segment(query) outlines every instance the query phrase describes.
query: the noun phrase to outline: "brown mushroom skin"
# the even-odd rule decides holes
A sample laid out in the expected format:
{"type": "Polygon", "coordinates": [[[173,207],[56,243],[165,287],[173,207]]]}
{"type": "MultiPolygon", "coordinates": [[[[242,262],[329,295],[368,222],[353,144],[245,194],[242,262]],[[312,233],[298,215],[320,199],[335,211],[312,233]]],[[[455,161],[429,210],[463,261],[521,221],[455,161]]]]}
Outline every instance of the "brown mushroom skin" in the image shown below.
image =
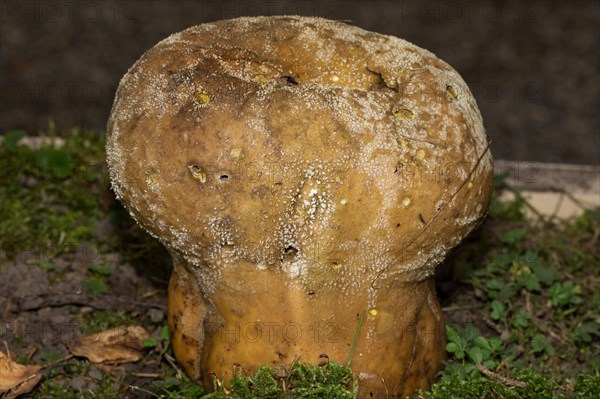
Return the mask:
{"type": "MultiPolygon", "coordinates": [[[[197,381],[202,381],[203,373],[210,372],[230,380],[237,365],[243,365],[245,371],[253,371],[261,364],[288,366],[296,358],[315,364],[323,363],[324,358],[342,363],[347,362],[359,319],[357,311],[365,306],[358,299],[335,312],[335,318],[328,320],[321,315],[331,313],[329,306],[315,305],[319,298],[310,299],[302,292],[291,294],[276,274],[265,279],[254,297],[246,298],[237,296],[223,297],[215,304],[219,315],[225,315],[223,319],[199,316],[204,314],[205,304],[194,302],[199,296],[193,287],[185,287],[191,276],[180,266],[173,272],[169,288],[169,324],[174,352],[188,375],[197,381]],[[286,310],[310,308],[310,312],[299,317],[286,310]],[[211,350],[202,354],[202,346],[211,350]],[[264,301],[271,296],[274,301],[264,301]]],[[[389,392],[389,397],[408,394],[420,388],[428,389],[445,356],[445,338],[443,316],[435,295],[434,279],[430,278],[417,283],[400,283],[379,292],[381,309],[375,316],[367,315],[363,325],[369,325],[377,334],[375,339],[367,339],[368,328],[361,329],[357,348],[352,363],[354,370],[361,371],[360,380],[361,397],[386,397],[382,392],[389,392]],[[403,315],[391,313],[387,309],[395,309],[403,315]],[[406,325],[398,325],[399,319],[406,325]]],[[[212,378],[203,380],[207,389],[212,389],[212,378]]],[[[330,303],[339,303],[338,298],[332,297],[330,303]]],[[[224,283],[221,288],[228,289],[228,284],[224,283]]]]}
{"type": "Polygon", "coordinates": [[[288,366],[295,361],[321,363],[325,357],[340,363],[347,363],[361,313],[365,315],[351,363],[360,383],[360,397],[401,397],[430,386],[445,354],[444,319],[437,300],[433,280],[435,266],[484,218],[492,188],[492,161],[481,117],[470,91],[457,73],[434,55],[400,39],[370,32],[338,22],[309,17],[258,17],[220,21],[191,28],[167,38],[142,56],[120,82],[108,126],[107,159],[114,191],[135,219],[171,252],[174,268],[169,287],[169,323],[175,355],[190,377],[211,389],[213,377],[230,379],[238,365],[249,372],[261,365],[288,366]]]}

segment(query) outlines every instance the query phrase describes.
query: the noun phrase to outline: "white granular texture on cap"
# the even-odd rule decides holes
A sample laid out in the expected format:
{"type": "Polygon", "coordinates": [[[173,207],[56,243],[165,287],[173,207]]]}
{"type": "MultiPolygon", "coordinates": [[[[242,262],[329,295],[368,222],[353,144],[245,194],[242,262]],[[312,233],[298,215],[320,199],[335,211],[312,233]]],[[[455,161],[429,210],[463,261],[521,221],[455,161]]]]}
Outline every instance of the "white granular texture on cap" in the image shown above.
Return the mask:
{"type": "MultiPolygon", "coordinates": [[[[298,31],[299,47],[289,53],[291,58],[310,53],[314,58],[310,68],[292,60],[277,60],[274,55],[280,49],[267,39],[251,51],[232,39],[235,32],[249,31],[276,18],[256,17],[200,25],[167,37],[137,61],[121,80],[108,125],[107,160],[113,189],[118,199],[124,200],[133,217],[174,252],[181,254],[191,265],[207,293],[215,288],[220,268],[244,261],[254,264],[258,273],[277,268],[292,284],[311,285],[324,268],[331,267],[330,260],[313,257],[309,254],[322,248],[348,256],[337,266],[341,277],[321,282],[323,287],[349,289],[365,287],[365,274],[383,279],[398,273],[413,272],[412,280],[430,277],[436,264],[462,237],[451,237],[409,259],[394,258],[399,240],[392,217],[413,222],[415,241],[441,208],[457,208],[452,199],[461,188],[460,181],[450,181],[439,197],[422,202],[429,178],[432,184],[444,179],[445,157],[460,147],[467,129],[476,154],[450,170],[463,182],[473,173],[484,173],[492,168],[480,114],[468,88],[458,74],[431,53],[397,37],[371,33],[357,27],[320,18],[288,17],[278,19],[298,31]],[[261,243],[252,242],[251,231],[240,228],[246,215],[222,206],[206,206],[193,224],[178,227],[187,215],[207,192],[225,198],[233,183],[221,183],[207,174],[207,182],[196,182],[197,193],[191,194],[189,202],[176,198],[186,209],[172,208],[168,196],[187,176],[189,165],[183,165],[181,175],[160,176],[160,168],[151,162],[159,156],[176,159],[182,155],[161,153],[160,143],[171,136],[190,141],[185,153],[210,152],[216,165],[230,165],[232,153],[241,159],[250,151],[263,151],[265,155],[287,156],[280,186],[268,186],[265,196],[277,191],[279,197],[263,205],[261,222],[272,226],[270,233],[261,243]],[[335,132],[340,144],[329,149],[330,159],[298,159],[320,143],[308,141],[301,146],[285,143],[269,147],[267,143],[277,143],[268,111],[277,105],[275,98],[294,99],[289,114],[299,118],[312,112],[325,112],[339,125],[335,132]],[[374,218],[365,221],[359,243],[337,236],[332,226],[343,225],[341,213],[363,210],[374,218]],[[137,119],[148,131],[133,148],[125,148],[120,144],[129,133],[130,121],[137,119]],[[195,122],[197,131],[151,131],[164,120],[179,121],[195,122]],[[346,181],[353,173],[358,176],[353,190],[378,199],[378,209],[369,209],[369,203],[358,204],[346,181]],[[238,121],[225,121],[212,132],[203,119],[218,111],[238,121]],[[243,125],[248,147],[235,149],[228,134],[243,125]],[[195,147],[205,133],[223,135],[218,148],[195,147]],[[431,93],[421,93],[418,85],[406,85],[421,75],[431,77],[436,86],[427,88],[431,93]],[[132,166],[131,152],[148,156],[148,164],[132,166]],[[362,143],[353,154],[344,147],[344,141],[362,143]],[[284,261],[285,248],[295,248],[295,259],[284,261]],[[209,64],[214,70],[199,78],[194,73],[209,64]],[[406,192],[415,194],[406,207],[401,204],[406,192]],[[230,101],[239,101],[241,108],[233,115],[230,101]],[[356,49],[339,55],[341,44],[356,49]],[[443,113],[444,97],[455,94],[443,113]],[[172,57],[158,64],[155,58],[167,54],[172,57]],[[432,101],[421,101],[420,95],[434,95],[432,101]],[[196,98],[195,106],[188,110],[189,98],[196,98]],[[460,115],[465,125],[457,127],[455,121],[460,115]],[[435,121],[435,128],[424,122],[428,118],[435,121]],[[216,91],[210,80],[221,81],[216,91]],[[221,29],[227,23],[234,33],[221,29]],[[224,255],[224,246],[234,249],[224,255]],[[321,40],[324,31],[329,39],[321,40]],[[277,215],[271,208],[282,210],[277,215]]],[[[481,205],[470,215],[464,207],[455,223],[458,227],[474,225],[482,216],[481,205]]],[[[312,129],[322,129],[307,117],[301,121],[312,129]]],[[[270,38],[268,29],[260,34],[270,38]]],[[[403,239],[410,246],[410,237],[403,239]]]]}

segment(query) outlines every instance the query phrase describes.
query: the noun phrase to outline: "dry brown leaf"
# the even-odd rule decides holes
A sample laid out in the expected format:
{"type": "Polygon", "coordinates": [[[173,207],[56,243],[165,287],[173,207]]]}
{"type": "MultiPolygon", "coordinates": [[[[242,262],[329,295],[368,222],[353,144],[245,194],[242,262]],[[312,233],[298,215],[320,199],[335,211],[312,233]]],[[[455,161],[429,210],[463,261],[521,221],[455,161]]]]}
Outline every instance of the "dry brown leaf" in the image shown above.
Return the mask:
{"type": "Polygon", "coordinates": [[[141,359],[144,354],[143,340],[149,337],[149,333],[142,327],[138,326],[129,326],[111,329],[92,335],[80,337],[69,345],[70,352],[74,355],[88,358],[92,363],[100,363],[115,364],[135,362],[141,359]]]}
{"type": "Polygon", "coordinates": [[[36,372],[42,368],[38,365],[22,365],[12,361],[9,356],[0,351],[0,395],[4,399],[12,399],[24,394],[31,392],[38,383],[42,377],[42,373],[36,374],[36,372]]]}

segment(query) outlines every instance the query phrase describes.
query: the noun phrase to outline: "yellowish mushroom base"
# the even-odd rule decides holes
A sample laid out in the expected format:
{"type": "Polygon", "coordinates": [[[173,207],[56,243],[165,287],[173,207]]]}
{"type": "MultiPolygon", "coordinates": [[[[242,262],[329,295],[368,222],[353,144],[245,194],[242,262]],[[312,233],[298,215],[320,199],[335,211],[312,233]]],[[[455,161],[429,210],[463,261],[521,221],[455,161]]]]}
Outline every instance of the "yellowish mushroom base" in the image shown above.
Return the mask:
{"type": "Polygon", "coordinates": [[[351,366],[359,378],[360,398],[405,397],[419,388],[427,389],[431,385],[445,355],[444,318],[436,297],[433,277],[417,283],[399,282],[384,285],[375,292],[378,308],[366,309],[367,295],[341,296],[337,293],[302,292],[284,284],[280,276],[269,270],[250,270],[244,265],[238,265],[237,279],[232,276],[233,268],[222,272],[216,292],[226,289],[227,295],[218,295],[208,298],[199,290],[196,278],[183,263],[174,258],[175,267],[169,286],[169,311],[168,318],[174,354],[190,378],[212,389],[214,377],[224,378],[227,383],[240,366],[249,374],[263,364],[276,368],[288,366],[295,361],[317,364],[329,360],[344,364],[348,361],[361,312],[367,312],[359,336],[351,366]],[[231,286],[231,280],[240,282],[235,291],[231,286]]]}

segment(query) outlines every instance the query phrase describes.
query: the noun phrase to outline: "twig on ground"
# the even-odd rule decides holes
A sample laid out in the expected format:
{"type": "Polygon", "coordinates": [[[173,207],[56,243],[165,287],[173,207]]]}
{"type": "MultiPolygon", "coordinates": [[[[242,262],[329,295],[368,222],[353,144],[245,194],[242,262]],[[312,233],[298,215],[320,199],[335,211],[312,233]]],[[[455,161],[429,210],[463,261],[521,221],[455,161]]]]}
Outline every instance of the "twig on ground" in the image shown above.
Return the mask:
{"type": "Polygon", "coordinates": [[[481,364],[477,364],[476,367],[479,371],[489,378],[510,387],[514,387],[523,388],[527,387],[527,383],[517,380],[505,377],[487,368],[481,364]]]}
{"type": "Polygon", "coordinates": [[[507,189],[512,192],[519,200],[537,216],[537,223],[547,224],[547,220],[545,216],[535,207],[526,199],[518,189],[512,187],[508,187],[507,189]]]}
{"type": "Polygon", "coordinates": [[[495,323],[493,322],[489,316],[485,315],[483,315],[483,320],[487,326],[488,326],[494,330],[494,331],[500,335],[502,334],[504,330],[495,323]]]}
{"type": "Polygon", "coordinates": [[[179,379],[181,379],[183,374],[179,367],[177,365],[174,358],[172,358],[168,353],[167,355],[165,352],[164,357],[174,370],[176,370],[178,380],[179,379]]]}
{"type": "Polygon", "coordinates": [[[143,378],[158,378],[162,377],[162,374],[158,373],[145,373],[139,372],[137,373],[132,373],[131,375],[143,378]]]}
{"type": "Polygon", "coordinates": [[[3,340],[4,345],[6,349],[6,354],[9,359],[11,358],[11,355],[10,350],[8,346],[8,344],[6,340],[3,340]]]}
{"type": "Polygon", "coordinates": [[[142,392],[148,395],[150,396],[148,397],[153,397],[158,398],[159,396],[152,392],[140,387],[134,385],[130,385],[129,388],[133,391],[137,391],[142,392]]]}
{"type": "Polygon", "coordinates": [[[87,306],[99,310],[111,310],[115,309],[122,310],[133,309],[137,307],[150,308],[166,309],[166,305],[162,303],[137,301],[133,301],[128,297],[102,296],[96,296],[80,294],[46,293],[41,295],[24,297],[5,297],[9,304],[8,309],[13,313],[18,313],[24,311],[34,311],[45,308],[51,307],[74,306],[87,306]]]}
{"type": "Polygon", "coordinates": [[[477,303],[478,304],[466,305],[456,305],[452,306],[444,307],[441,308],[443,312],[453,312],[457,311],[475,309],[482,308],[486,305],[477,303]]]}

